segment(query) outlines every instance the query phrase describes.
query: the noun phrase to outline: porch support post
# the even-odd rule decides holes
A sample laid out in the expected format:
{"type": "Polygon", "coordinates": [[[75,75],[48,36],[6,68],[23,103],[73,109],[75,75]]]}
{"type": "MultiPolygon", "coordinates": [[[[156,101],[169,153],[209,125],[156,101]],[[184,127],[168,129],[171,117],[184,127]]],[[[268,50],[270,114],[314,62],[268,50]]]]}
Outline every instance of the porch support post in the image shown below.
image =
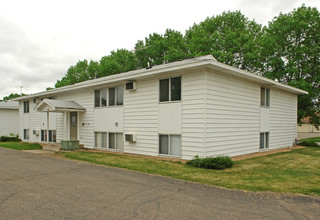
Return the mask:
{"type": "Polygon", "coordinates": [[[67,131],[67,111],[65,111],[64,114],[64,140],[67,140],[67,136],[66,138],[67,135],[66,133],[67,131]]]}
{"type": "Polygon", "coordinates": [[[47,143],[49,143],[49,111],[47,111],[47,143]]]}

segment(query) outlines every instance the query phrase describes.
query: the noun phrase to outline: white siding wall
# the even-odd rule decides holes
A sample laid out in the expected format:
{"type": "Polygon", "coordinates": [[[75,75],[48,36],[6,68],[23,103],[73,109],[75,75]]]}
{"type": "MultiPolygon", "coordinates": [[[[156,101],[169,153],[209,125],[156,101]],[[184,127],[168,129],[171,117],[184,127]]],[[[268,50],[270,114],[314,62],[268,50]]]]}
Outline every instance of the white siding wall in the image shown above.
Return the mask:
{"type": "MultiPolygon", "coordinates": [[[[58,100],[63,100],[74,101],[82,106],[87,110],[84,112],[80,112],[78,121],[79,125],[79,138],[80,144],[82,144],[87,148],[93,148],[94,146],[94,89],[82,89],[75,92],[63,93],[63,95],[57,95],[56,98],[58,100]]],[[[62,112],[57,115],[57,143],[64,139],[64,116],[62,112]]],[[[68,124],[69,122],[69,116],[68,118],[68,124]]]]}
{"type": "Polygon", "coordinates": [[[206,84],[207,92],[206,96],[207,102],[206,123],[206,146],[207,156],[224,155],[232,156],[251,153],[259,151],[260,109],[260,86],[258,85],[228,76],[221,73],[207,73],[207,86],[206,84]]]}
{"type": "Polygon", "coordinates": [[[182,76],[182,135],[181,139],[182,143],[182,159],[193,159],[195,155],[204,156],[204,131],[205,133],[204,124],[205,94],[205,76],[204,72],[195,72],[191,73],[187,73],[182,76]]]}
{"type": "Polygon", "coordinates": [[[135,132],[137,135],[137,143],[124,142],[124,152],[139,154],[152,155],[157,156],[158,154],[158,93],[159,87],[158,83],[158,79],[154,78],[153,79],[139,80],[136,82],[137,90],[132,92],[128,91],[124,91],[124,105],[123,109],[124,115],[123,122],[124,120],[124,133],[135,132]]]}
{"type": "Polygon", "coordinates": [[[16,134],[14,135],[19,134],[19,110],[17,109],[0,109],[0,136],[6,136],[10,134],[11,133],[16,134]]]}
{"type": "Polygon", "coordinates": [[[270,149],[292,146],[294,142],[294,140],[297,136],[297,95],[288,93],[283,91],[271,88],[270,91],[270,145],[269,143],[270,149]]]}

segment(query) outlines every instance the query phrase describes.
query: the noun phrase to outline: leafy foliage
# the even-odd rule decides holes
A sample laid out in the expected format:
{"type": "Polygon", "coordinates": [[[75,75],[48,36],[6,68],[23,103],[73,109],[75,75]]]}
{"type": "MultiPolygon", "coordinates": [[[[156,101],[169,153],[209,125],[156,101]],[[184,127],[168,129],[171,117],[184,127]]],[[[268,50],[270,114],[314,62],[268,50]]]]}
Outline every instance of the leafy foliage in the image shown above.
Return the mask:
{"type": "Polygon", "coordinates": [[[225,12],[220,15],[209,18],[198,24],[194,24],[190,29],[186,31],[186,43],[191,56],[197,56],[211,54],[219,61],[248,71],[257,72],[261,64],[260,63],[258,58],[260,54],[260,41],[262,34],[261,26],[254,21],[251,21],[243,15],[240,11],[233,12],[225,12]]]}
{"type": "Polygon", "coordinates": [[[178,31],[167,29],[164,34],[154,33],[136,43],[134,52],[123,49],[112,51],[110,55],[102,57],[100,62],[84,60],[69,68],[65,76],[55,84],[56,88],[92,79],[146,67],[150,65],[157,65],[184,59],[190,57],[211,54],[220,62],[267,77],[286,84],[308,91],[308,95],[299,96],[298,120],[308,116],[312,125],[320,126],[319,98],[320,94],[320,17],[318,9],[303,6],[286,14],[281,14],[270,22],[268,26],[263,27],[254,21],[249,19],[239,11],[231,12],[225,12],[220,15],[209,17],[199,24],[195,24],[186,31],[185,36],[178,31]]]}
{"type": "Polygon", "coordinates": [[[1,136],[0,138],[0,142],[20,142],[21,140],[19,137],[15,136],[1,136]]]}
{"type": "Polygon", "coordinates": [[[281,14],[270,22],[268,27],[263,28],[265,33],[262,40],[262,56],[264,60],[264,66],[262,70],[265,76],[283,83],[287,83],[292,86],[309,91],[308,95],[299,96],[299,121],[304,117],[309,116],[311,123],[317,126],[320,125],[319,109],[320,105],[318,100],[320,95],[320,12],[315,8],[307,7],[303,6],[286,14],[281,14]]]}
{"type": "Polygon", "coordinates": [[[22,96],[26,95],[24,94],[21,95],[16,93],[12,93],[8,96],[3,97],[3,99],[1,100],[0,101],[7,101],[8,100],[22,96]]]}
{"type": "Polygon", "coordinates": [[[226,156],[211,157],[203,158],[199,158],[199,156],[195,156],[195,157],[193,160],[187,161],[187,165],[190,165],[196,167],[210,169],[215,169],[220,170],[232,167],[233,166],[233,162],[230,157],[226,156]]]}

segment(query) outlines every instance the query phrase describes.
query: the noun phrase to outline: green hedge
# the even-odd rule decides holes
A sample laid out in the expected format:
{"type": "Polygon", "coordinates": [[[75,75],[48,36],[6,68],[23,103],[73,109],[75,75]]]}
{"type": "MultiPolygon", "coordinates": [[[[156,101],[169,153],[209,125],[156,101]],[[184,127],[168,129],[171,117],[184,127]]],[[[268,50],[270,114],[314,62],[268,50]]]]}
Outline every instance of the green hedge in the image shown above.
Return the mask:
{"type": "Polygon", "coordinates": [[[0,138],[0,142],[19,142],[22,140],[20,138],[13,136],[1,136],[0,138]]]}
{"type": "Polygon", "coordinates": [[[196,167],[210,169],[215,169],[220,170],[232,167],[233,166],[233,162],[230,157],[226,156],[211,157],[203,158],[199,158],[198,154],[193,160],[187,161],[187,165],[190,165],[196,167]]]}

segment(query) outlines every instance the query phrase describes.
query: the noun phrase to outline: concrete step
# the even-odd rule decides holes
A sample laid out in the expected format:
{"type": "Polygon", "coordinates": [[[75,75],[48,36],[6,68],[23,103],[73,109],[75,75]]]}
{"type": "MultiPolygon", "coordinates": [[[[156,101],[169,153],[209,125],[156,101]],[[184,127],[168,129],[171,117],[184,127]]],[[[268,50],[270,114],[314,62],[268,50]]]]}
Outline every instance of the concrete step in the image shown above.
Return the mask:
{"type": "Polygon", "coordinates": [[[56,152],[60,151],[61,145],[57,143],[52,143],[46,144],[48,143],[42,143],[41,145],[43,150],[47,150],[56,152]]]}

